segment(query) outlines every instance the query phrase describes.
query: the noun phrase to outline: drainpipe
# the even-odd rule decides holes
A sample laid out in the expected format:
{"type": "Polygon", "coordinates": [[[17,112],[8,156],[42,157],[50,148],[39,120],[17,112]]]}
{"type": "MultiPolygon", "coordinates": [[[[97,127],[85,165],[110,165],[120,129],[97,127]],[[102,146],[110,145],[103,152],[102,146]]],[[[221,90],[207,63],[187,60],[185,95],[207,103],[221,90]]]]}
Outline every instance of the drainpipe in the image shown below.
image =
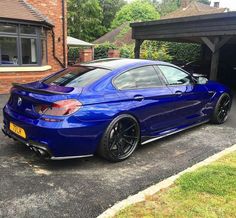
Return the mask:
{"type": "Polygon", "coordinates": [[[65,66],[61,61],[56,55],[55,46],[55,33],[53,27],[52,29],[52,36],[53,44],[52,42],[53,46],[53,55],[54,59],[56,59],[59,64],[60,64],[62,68],[65,68],[65,66]]]}
{"type": "Polygon", "coordinates": [[[62,38],[63,44],[63,64],[62,62],[56,55],[56,51],[55,47],[56,47],[55,43],[56,43],[55,37],[55,33],[53,28],[52,27],[52,32],[53,48],[53,53],[54,59],[56,59],[59,64],[60,64],[62,68],[65,68],[66,66],[66,44],[65,39],[66,41],[65,34],[65,2],[66,1],[62,0],[62,28],[63,34],[62,36],[63,40],[62,38]]]}
{"type": "Polygon", "coordinates": [[[64,62],[64,66],[68,65],[67,64],[66,61],[67,63],[66,56],[66,43],[65,28],[65,18],[66,20],[65,15],[65,0],[62,0],[62,17],[63,15],[62,19],[62,23],[63,35],[63,52],[64,62]]]}

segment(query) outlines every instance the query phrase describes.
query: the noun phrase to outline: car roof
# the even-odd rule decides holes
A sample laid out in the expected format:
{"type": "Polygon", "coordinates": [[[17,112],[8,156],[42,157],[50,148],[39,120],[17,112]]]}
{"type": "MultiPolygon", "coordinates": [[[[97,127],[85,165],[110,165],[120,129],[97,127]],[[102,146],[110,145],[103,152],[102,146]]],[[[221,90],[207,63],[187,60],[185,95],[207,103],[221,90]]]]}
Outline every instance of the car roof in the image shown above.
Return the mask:
{"type": "Polygon", "coordinates": [[[141,64],[139,65],[145,64],[143,65],[152,64],[156,64],[165,63],[160,61],[155,61],[139,59],[131,59],[121,58],[117,59],[113,58],[109,58],[107,59],[102,59],[93,61],[88,63],[80,64],[80,66],[84,66],[93,67],[103,68],[111,70],[113,70],[117,69],[121,67],[124,67],[131,64],[141,64]]]}

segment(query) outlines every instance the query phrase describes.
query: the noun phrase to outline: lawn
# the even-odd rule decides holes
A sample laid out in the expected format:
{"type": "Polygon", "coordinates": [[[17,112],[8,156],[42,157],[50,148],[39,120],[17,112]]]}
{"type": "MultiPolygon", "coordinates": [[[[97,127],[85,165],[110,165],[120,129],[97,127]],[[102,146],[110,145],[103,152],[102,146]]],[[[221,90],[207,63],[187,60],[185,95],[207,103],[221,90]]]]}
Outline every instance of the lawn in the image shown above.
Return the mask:
{"type": "Polygon", "coordinates": [[[163,190],[152,196],[147,196],[145,201],[126,208],[115,216],[117,218],[136,218],[143,217],[147,218],[158,217],[180,217],[178,218],[187,217],[225,217],[231,218],[236,217],[236,152],[234,152],[205,167],[200,168],[193,172],[185,174],[178,179],[173,186],[163,190]]]}

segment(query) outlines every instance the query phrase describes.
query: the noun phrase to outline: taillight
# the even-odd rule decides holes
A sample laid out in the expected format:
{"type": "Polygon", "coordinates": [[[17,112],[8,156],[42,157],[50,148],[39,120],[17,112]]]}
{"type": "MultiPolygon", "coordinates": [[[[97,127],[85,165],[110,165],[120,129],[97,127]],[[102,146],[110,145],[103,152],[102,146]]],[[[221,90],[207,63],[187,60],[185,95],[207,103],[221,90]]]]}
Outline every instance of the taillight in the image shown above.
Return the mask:
{"type": "Polygon", "coordinates": [[[40,114],[55,116],[66,116],[71,114],[75,112],[81,108],[82,104],[78,101],[74,99],[70,99],[68,100],[62,100],[55,102],[51,105],[39,105],[35,107],[36,112],[37,112],[40,114]]]}

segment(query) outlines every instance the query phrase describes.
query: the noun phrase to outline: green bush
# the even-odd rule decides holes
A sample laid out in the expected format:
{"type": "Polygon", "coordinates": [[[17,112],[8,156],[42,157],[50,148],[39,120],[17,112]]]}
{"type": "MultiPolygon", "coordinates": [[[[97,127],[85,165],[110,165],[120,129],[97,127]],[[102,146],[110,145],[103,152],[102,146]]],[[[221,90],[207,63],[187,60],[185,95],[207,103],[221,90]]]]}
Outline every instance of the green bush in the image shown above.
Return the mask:
{"type": "Polygon", "coordinates": [[[125,45],[120,48],[120,54],[121,58],[134,58],[134,46],[133,44],[131,45],[125,45]]]}
{"type": "Polygon", "coordinates": [[[97,59],[107,58],[108,56],[108,50],[111,49],[117,49],[117,47],[116,46],[112,44],[107,42],[108,43],[99,44],[101,45],[96,45],[94,49],[94,57],[95,61],[97,59]]]}
{"type": "MultiPolygon", "coordinates": [[[[201,48],[200,45],[191,43],[179,43],[169,42],[151,41],[145,40],[141,47],[140,54],[140,58],[144,59],[157,60],[169,62],[174,61],[178,61],[189,62],[194,61],[199,59],[200,55],[201,48]]],[[[111,49],[119,49],[113,44],[109,43],[105,43],[103,44],[97,45],[95,48],[95,59],[107,58],[108,56],[108,50],[111,49]]],[[[121,58],[134,58],[134,44],[129,44],[131,45],[123,45],[123,46],[119,48],[121,58]]]]}
{"type": "Polygon", "coordinates": [[[173,60],[177,61],[181,61],[188,62],[194,61],[199,59],[201,50],[201,46],[197,44],[189,43],[179,43],[167,42],[166,45],[168,49],[169,53],[173,58],[173,60]]]}
{"type": "Polygon", "coordinates": [[[144,59],[157,60],[169,62],[174,58],[169,54],[168,48],[165,44],[156,42],[154,41],[145,41],[141,47],[141,52],[140,57],[144,59]]]}
{"type": "Polygon", "coordinates": [[[70,48],[68,51],[68,58],[71,59],[78,59],[79,58],[79,54],[80,48],[70,48]]]}
{"type": "MultiPolygon", "coordinates": [[[[144,59],[157,60],[163,61],[167,61],[167,62],[172,60],[172,56],[169,54],[167,46],[163,44],[158,44],[157,42],[151,41],[145,41],[141,47],[140,56],[140,58],[144,59]]],[[[134,58],[134,44],[130,45],[125,45],[120,48],[120,53],[122,58],[134,58]]]]}
{"type": "Polygon", "coordinates": [[[178,61],[189,62],[194,61],[199,59],[201,50],[201,46],[199,44],[189,43],[182,43],[170,42],[150,41],[145,41],[142,46],[141,49],[141,57],[143,51],[144,55],[143,53],[144,58],[158,60],[170,62],[171,61],[178,61]]]}

